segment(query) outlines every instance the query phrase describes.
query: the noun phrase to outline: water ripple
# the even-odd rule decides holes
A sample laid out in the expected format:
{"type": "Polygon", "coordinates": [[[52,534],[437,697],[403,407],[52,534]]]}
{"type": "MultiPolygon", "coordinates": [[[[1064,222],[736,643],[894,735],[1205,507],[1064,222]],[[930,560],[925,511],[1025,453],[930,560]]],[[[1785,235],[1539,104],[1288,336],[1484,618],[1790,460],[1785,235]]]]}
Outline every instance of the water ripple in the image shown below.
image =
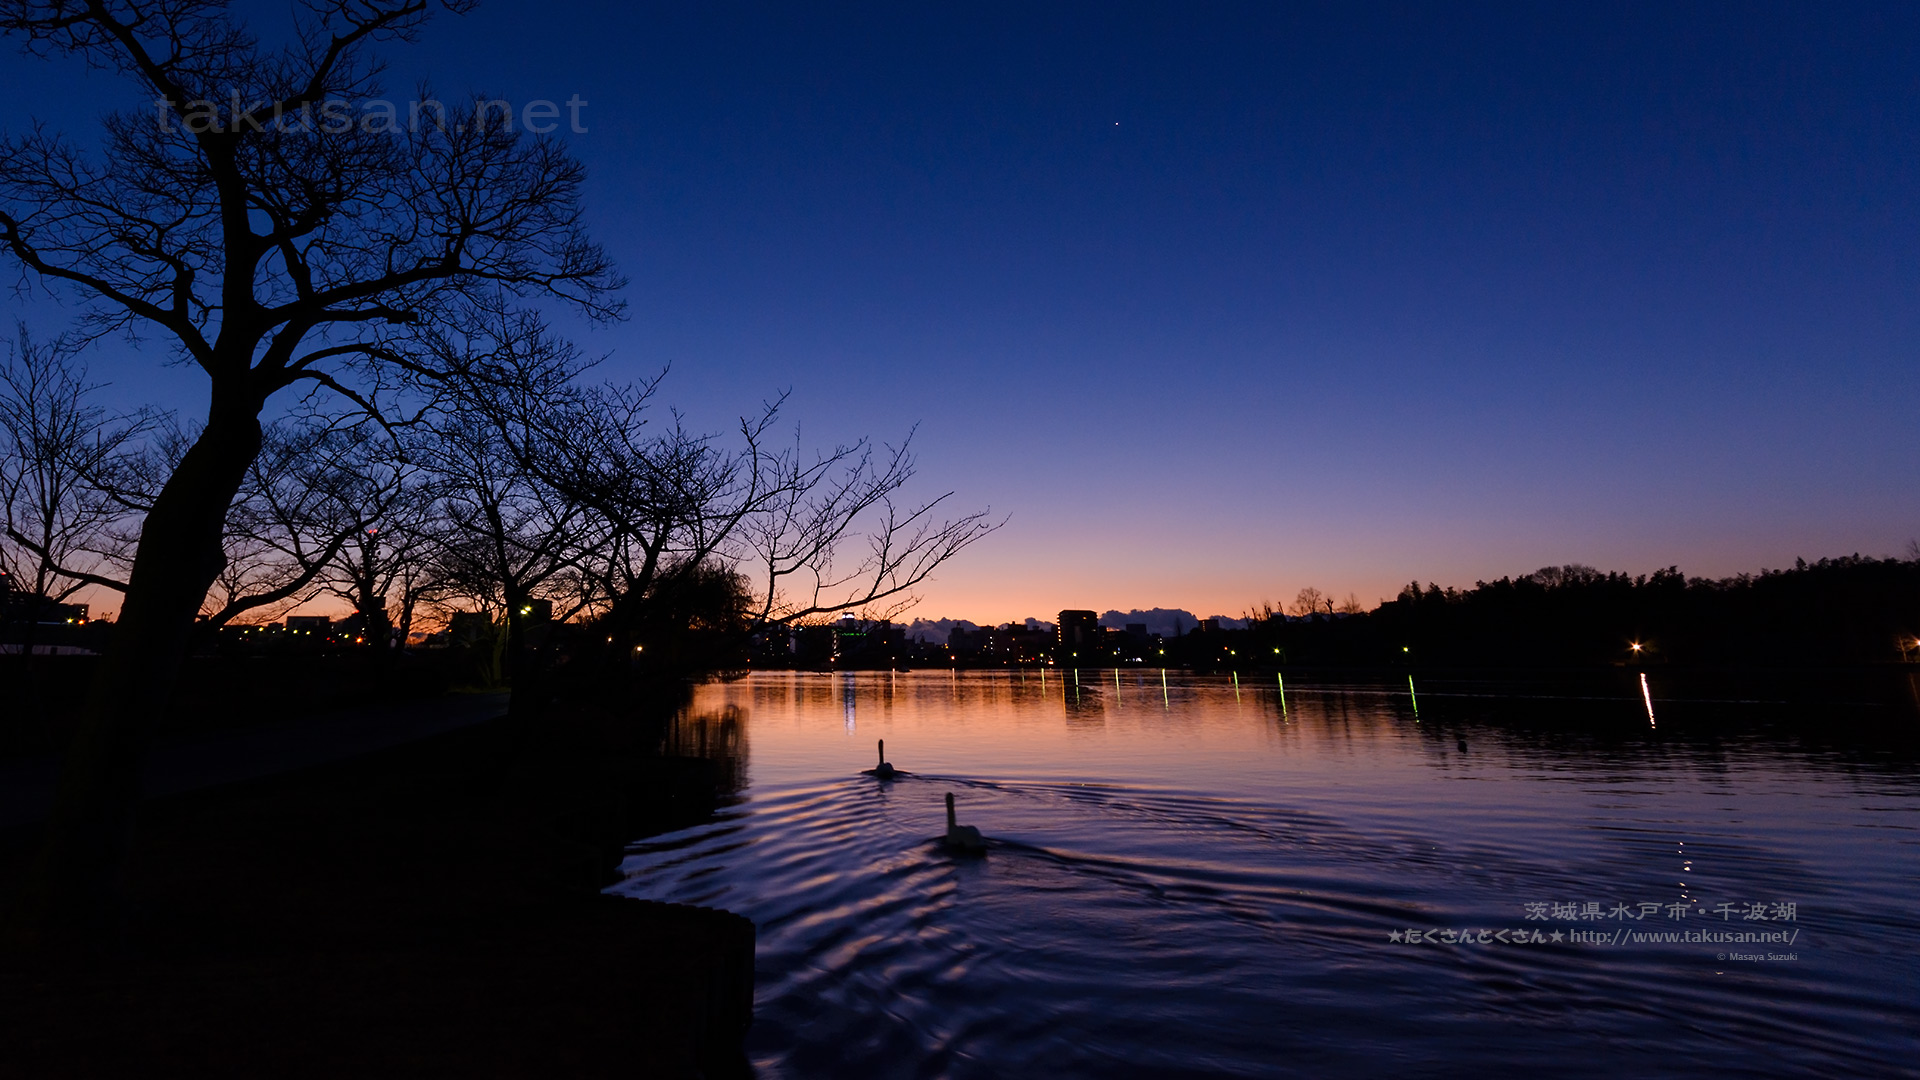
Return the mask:
{"type": "Polygon", "coordinates": [[[1919,927],[1909,896],[1920,871],[1920,800],[1911,770],[1864,770],[1843,757],[1713,741],[1626,748],[1610,763],[1556,756],[1528,733],[1476,728],[1471,761],[1397,712],[1390,693],[1300,694],[1285,720],[1199,684],[1103,705],[1096,733],[1062,703],[1003,681],[790,686],[768,676],[710,692],[755,711],[750,788],[711,823],[632,845],[620,892],[740,910],[759,925],[757,1016],[749,1044],[764,1077],[1620,1075],[1653,1076],[1912,1075],[1920,1052],[1920,977],[1908,958],[1919,927]],[[1795,961],[1720,962],[1712,944],[1407,945],[1388,936],[1409,929],[1735,929],[1763,925],[1712,914],[1718,903],[1797,902],[1795,961]],[[919,749],[926,771],[885,784],[852,774],[865,757],[844,735],[855,712],[897,747],[919,749]],[[1527,903],[1688,903],[1688,919],[1528,920],[1527,903]],[[985,858],[954,857],[939,846],[947,791],[992,840],[985,858]],[[1026,741],[1046,770],[1008,766],[1006,741],[1026,741]]]}

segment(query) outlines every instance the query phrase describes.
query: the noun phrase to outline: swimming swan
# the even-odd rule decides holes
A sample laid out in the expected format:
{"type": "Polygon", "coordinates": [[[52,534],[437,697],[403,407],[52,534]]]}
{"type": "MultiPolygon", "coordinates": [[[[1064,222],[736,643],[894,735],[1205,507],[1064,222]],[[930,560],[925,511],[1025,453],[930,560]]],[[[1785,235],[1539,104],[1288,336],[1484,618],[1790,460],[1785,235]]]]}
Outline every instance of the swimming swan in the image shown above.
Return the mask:
{"type": "Polygon", "coordinates": [[[966,852],[984,852],[986,847],[984,839],[976,827],[957,824],[953,794],[949,792],[946,796],[946,803],[948,824],[943,843],[948,849],[966,852]]]}
{"type": "Polygon", "coordinates": [[[879,764],[873,769],[863,771],[863,775],[870,775],[880,779],[889,779],[907,774],[902,770],[896,770],[890,763],[885,760],[884,749],[884,740],[878,740],[879,764]]]}

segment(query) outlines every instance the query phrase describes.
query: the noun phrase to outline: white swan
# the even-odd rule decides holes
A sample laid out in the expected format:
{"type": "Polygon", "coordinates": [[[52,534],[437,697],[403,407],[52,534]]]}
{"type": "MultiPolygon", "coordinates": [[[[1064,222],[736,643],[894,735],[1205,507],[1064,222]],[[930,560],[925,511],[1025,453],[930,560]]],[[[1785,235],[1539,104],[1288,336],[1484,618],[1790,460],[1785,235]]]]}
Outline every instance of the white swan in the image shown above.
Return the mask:
{"type": "Polygon", "coordinates": [[[975,826],[957,824],[954,797],[950,791],[946,796],[946,802],[948,826],[943,842],[948,849],[966,852],[985,852],[985,840],[975,826]]]}
{"type": "Polygon", "coordinates": [[[905,775],[904,771],[895,769],[890,763],[885,760],[884,749],[884,740],[878,740],[878,765],[873,769],[862,771],[866,775],[871,775],[879,779],[891,779],[897,776],[905,775]]]}

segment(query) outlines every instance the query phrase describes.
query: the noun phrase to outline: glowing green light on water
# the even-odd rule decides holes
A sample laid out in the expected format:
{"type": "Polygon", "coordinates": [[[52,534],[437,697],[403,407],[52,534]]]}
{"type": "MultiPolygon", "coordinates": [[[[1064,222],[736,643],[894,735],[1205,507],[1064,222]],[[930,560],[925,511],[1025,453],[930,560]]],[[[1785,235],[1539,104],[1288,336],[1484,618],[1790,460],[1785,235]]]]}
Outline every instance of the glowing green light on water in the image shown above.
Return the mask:
{"type": "Polygon", "coordinates": [[[1278,686],[1280,702],[1283,713],[1283,718],[1287,717],[1287,708],[1284,690],[1284,679],[1283,674],[1276,672],[1276,677],[1278,686]]]}
{"type": "Polygon", "coordinates": [[[1408,678],[1409,686],[1409,692],[1414,714],[1417,722],[1418,714],[1417,695],[1414,688],[1413,678],[1410,674],[1408,678]]]}
{"type": "Polygon", "coordinates": [[[1163,705],[1170,706],[1170,699],[1168,696],[1168,691],[1166,675],[1166,669],[1162,667],[1161,671],[1163,691],[1163,705]]]}
{"type": "Polygon", "coordinates": [[[1232,680],[1237,704],[1240,700],[1240,690],[1236,672],[1232,672],[1232,680]]]}

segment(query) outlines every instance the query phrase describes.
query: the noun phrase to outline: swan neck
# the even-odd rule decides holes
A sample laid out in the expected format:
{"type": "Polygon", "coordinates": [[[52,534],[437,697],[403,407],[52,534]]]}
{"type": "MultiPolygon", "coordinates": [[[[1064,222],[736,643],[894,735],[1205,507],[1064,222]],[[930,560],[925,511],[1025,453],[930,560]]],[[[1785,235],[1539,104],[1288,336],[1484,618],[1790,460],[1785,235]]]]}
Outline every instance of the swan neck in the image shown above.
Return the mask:
{"type": "Polygon", "coordinates": [[[956,827],[956,818],[954,798],[950,792],[946,797],[946,803],[948,826],[950,831],[956,827]]]}

